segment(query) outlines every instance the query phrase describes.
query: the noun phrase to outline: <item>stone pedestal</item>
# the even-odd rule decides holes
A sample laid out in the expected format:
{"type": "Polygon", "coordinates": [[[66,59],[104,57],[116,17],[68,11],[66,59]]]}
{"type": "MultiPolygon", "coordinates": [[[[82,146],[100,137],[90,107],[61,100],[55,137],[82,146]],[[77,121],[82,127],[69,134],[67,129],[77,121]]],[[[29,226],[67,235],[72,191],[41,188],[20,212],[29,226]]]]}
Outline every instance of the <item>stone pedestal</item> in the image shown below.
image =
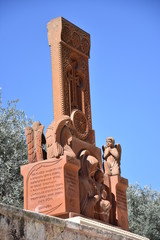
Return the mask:
{"type": "Polygon", "coordinates": [[[86,218],[78,217],[71,218],[66,220],[41,214],[20,209],[6,205],[0,203],[0,239],[7,239],[5,240],[14,239],[40,240],[53,239],[59,239],[68,240],[72,239],[85,240],[121,240],[148,240],[150,239],[129,232],[122,229],[101,223],[97,221],[91,220],[86,218]]]}
{"type": "Polygon", "coordinates": [[[21,166],[21,173],[24,179],[24,209],[33,211],[49,215],[61,215],[65,214],[69,212],[73,212],[80,213],[79,190],[79,180],[78,173],[80,166],[80,160],[66,156],[59,158],[59,159],[55,158],[47,160],[21,166]]]}
{"type": "Polygon", "coordinates": [[[112,204],[111,214],[110,218],[110,222],[111,224],[116,225],[126,230],[129,230],[128,217],[127,203],[126,192],[128,185],[128,180],[118,175],[113,176],[105,175],[104,181],[105,185],[109,188],[109,198],[112,204]]]}

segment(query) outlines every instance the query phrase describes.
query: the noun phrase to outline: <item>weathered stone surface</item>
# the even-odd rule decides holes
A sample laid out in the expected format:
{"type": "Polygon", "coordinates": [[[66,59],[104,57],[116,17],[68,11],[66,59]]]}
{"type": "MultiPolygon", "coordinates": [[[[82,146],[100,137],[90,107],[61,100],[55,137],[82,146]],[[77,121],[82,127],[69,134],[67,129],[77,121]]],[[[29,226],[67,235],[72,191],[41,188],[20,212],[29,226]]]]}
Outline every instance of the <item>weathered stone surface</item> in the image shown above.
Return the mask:
{"type": "Polygon", "coordinates": [[[21,173],[24,178],[24,209],[59,217],[65,218],[80,215],[95,219],[118,226],[126,230],[129,230],[128,221],[126,194],[126,189],[129,184],[122,184],[123,178],[120,177],[120,169],[121,147],[119,143],[115,145],[113,137],[107,138],[107,146],[103,146],[104,172],[102,167],[101,150],[95,144],[95,137],[92,127],[89,76],[89,68],[88,64],[90,49],[90,35],[63,18],[59,17],[50,21],[47,26],[49,44],[51,48],[51,58],[53,91],[54,113],[54,120],[47,129],[46,134],[46,148],[47,154],[44,154],[44,144],[43,126],[39,122],[35,122],[32,127],[28,127],[25,132],[28,146],[28,152],[29,164],[21,167],[21,173]]]}
{"type": "Polygon", "coordinates": [[[107,187],[108,185],[108,191],[109,199],[112,205],[111,213],[110,215],[110,219],[109,223],[120,227],[126,230],[129,230],[128,217],[127,200],[126,196],[126,192],[128,185],[128,180],[124,178],[123,178],[119,175],[112,176],[105,174],[104,177],[104,183],[107,187]]]}
{"type": "Polygon", "coordinates": [[[45,138],[43,133],[44,127],[40,122],[34,122],[32,127],[28,127],[25,129],[26,143],[27,141],[28,151],[28,162],[31,163],[35,162],[40,161],[46,158],[46,153],[44,149],[42,148],[42,144],[45,144],[45,138]]]}
{"type": "Polygon", "coordinates": [[[24,209],[46,214],[50,215],[63,214],[67,212],[73,212],[80,213],[79,190],[79,182],[78,171],[80,167],[80,161],[72,158],[68,156],[64,156],[59,159],[55,158],[48,160],[21,166],[21,173],[24,179],[24,209]]]}
{"type": "Polygon", "coordinates": [[[114,142],[115,142],[113,138],[112,137],[108,137],[106,140],[106,145],[102,146],[103,151],[104,165],[104,170],[105,174],[111,175],[115,175],[120,174],[120,166],[121,152],[121,148],[120,144],[116,144],[115,146],[114,142]]]}
{"type": "Polygon", "coordinates": [[[65,220],[56,217],[52,217],[42,214],[40,214],[20,209],[6,205],[0,204],[0,240],[35,240],[70,240],[95,240],[99,239],[106,240],[148,240],[148,238],[142,237],[138,235],[134,234],[128,232],[112,226],[104,224],[91,220],[83,218],[72,218],[65,220]]]}
{"type": "Polygon", "coordinates": [[[48,38],[51,51],[52,80],[53,88],[54,121],[56,121],[62,118],[63,115],[71,116],[74,124],[74,126],[80,139],[89,142],[93,144],[95,143],[95,135],[92,129],[91,109],[90,96],[89,73],[89,68],[88,63],[90,48],[90,35],[65,19],[60,17],[50,21],[47,26],[48,32],[48,38]]]}

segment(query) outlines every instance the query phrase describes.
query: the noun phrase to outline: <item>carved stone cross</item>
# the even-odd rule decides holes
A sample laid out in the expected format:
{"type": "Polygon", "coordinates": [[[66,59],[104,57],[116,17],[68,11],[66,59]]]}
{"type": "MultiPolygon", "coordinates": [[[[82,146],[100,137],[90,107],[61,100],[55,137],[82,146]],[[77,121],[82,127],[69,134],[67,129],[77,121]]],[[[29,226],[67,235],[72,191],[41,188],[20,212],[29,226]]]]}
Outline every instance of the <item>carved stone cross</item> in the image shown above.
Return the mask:
{"type": "Polygon", "coordinates": [[[49,44],[51,48],[51,59],[52,73],[53,95],[54,116],[54,120],[56,121],[62,118],[63,115],[71,116],[74,110],[79,110],[83,114],[86,119],[89,130],[89,137],[85,140],[93,144],[95,141],[94,131],[92,129],[91,109],[90,98],[89,71],[88,63],[90,47],[90,35],[81,29],[77,27],[63,18],[59,17],[50,21],[47,26],[48,32],[48,36],[49,44]]]}
{"type": "Polygon", "coordinates": [[[79,106],[78,101],[79,103],[78,98],[78,93],[80,85],[80,76],[78,75],[77,68],[77,63],[76,61],[72,61],[70,66],[71,66],[68,72],[67,73],[67,79],[69,83],[69,91],[70,101],[71,109],[75,109],[74,108],[82,110],[82,106],[79,106]]]}

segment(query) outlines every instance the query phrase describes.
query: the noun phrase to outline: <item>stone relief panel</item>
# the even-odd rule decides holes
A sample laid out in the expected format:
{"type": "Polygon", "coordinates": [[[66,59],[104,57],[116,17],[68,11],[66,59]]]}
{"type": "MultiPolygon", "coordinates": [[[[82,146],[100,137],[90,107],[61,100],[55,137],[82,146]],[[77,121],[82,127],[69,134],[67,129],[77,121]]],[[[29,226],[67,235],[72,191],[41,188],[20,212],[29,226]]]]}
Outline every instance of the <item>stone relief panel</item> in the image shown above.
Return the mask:
{"type": "Polygon", "coordinates": [[[104,181],[104,175],[103,171],[99,168],[99,163],[97,159],[93,156],[92,156],[88,150],[83,150],[80,154],[81,167],[79,175],[80,187],[80,206],[81,214],[82,214],[88,217],[97,219],[107,223],[109,222],[109,217],[111,208],[111,204],[107,197],[107,192],[105,188],[104,181]]]}
{"type": "Polygon", "coordinates": [[[63,74],[64,88],[65,106],[66,112],[65,114],[70,116],[72,112],[72,110],[77,109],[82,111],[85,115],[88,121],[89,129],[92,129],[91,118],[91,113],[90,96],[89,83],[88,64],[88,60],[84,57],[75,53],[70,49],[62,44],[63,74]]]}
{"type": "Polygon", "coordinates": [[[85,140],[87,138],[89,131],[88,122],[84,114],[79,110],[76,109],[72,111],[71,115],[71,119],[74,127],[76,131],[77,137],[81,139],[81,140],[85,140]]]}
{"type": "Polygon", "coordinates": [[[55,206],[55,204],[48,205],[48,201],[53,200],[53,196],[58,192],[48,177],[51,177],[46,173],[50,171],[47,169],[45,163],[51,162],[52,167],[52,161],[55,163],[60,160],[64,161],[64,165],[61,169],[61,174],[66,185],[61,188],[63,188],[62,195],[66,202],[68,207],[64,210],[66,212],[77,208],[77,212],[87,217],[99,220],[105,223],[111,223],[128,229],[128,221],[126,195],[127,181],[120,176],[120,167],[121,149],[120,144],[116,144],[112,137],[107,138],[106,144],[103,148],[104,152],[103,156],[104,160],[104,172],[101,165],[101,159],[97,156],[93,154],[97,151],[97,147],[83,140],[88,136],[88,122],[82,111],[76,109],[72,112],[71,117],[65,115],[60,119],[51,123],[46,132],[46,142],[47,158],[45,162],[41,165],[34,165],[39,158],[39,149],[43,150],[42,145],[42,135],[44,126],[42,126],[39,122],[35,122],[32,127],[26,128],[26,138],[29,145],[31,142],[31,150],[32,162],[30,155],[30,150],[28,155],[30,163],[33,163],[33,167],[29,164],[28,168],[26,166],[22,169],[22,173],[26,180],[25,184],[26,196],[24,196],[26,209],[29,209],[48,214],[60,214],[62,211],[64,200],[61,200],[61,206],[58,199],[55,206]],[[24,169],[34,169],[34,167],[37,167],[36,173],[27,176],[24,169]],[[51,193],[46,189],[47,196],[52,198],[46,198],[44,194],[45,184],[48,184],[48,187],[53,187],[51,193]],[[43,179],[43,184],[42,189],[38,181],[43,179]],[[79,195],[76,197],[74,189],[77,189],[79,195]],[[125,215],[126,222],[122,221],[123,215],[125,215]],[[68,198],[66,190],[71,192],[68,198]],[[41,169],[44,165],[46,169],[41,169]],[[36,159],[32,157],[36,155],[36,159]],[[68,176],[72,177],[68,180],[68,176]],[[42,206],[41,204],[41,200],[43,200],[42,206]]]}
{"type": "Polygon", "coordinates": [[[44,127],[40,122],[34,122],[32,126],[33,127],[28,127],[25,129],[25,133],[28,150],[28,159],[29,163],[30,163],[43,160],[44,159],[46,159],[46,152],[43,148],[43,143],[44,145],[46,141],[43,133],[44,127]]]}
{"type": "Polygon", "coordinates": [[[85,32],[79,28],[62,18],[62,23],[63,27],[62,28],[61,39],[70,46],[74,48],[84,54],[89,57],[90,45],[90,35],[85,32]]]}

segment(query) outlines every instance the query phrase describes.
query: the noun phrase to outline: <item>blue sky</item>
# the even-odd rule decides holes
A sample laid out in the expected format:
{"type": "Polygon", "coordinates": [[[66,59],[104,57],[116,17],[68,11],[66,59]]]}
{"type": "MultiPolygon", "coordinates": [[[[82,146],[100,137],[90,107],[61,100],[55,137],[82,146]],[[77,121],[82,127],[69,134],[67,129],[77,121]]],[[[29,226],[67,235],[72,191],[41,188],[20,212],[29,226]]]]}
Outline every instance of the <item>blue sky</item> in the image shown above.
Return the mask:
{"type": "Polygon", "coordinates": [[[122,176],[128,179],[131,184],[138,182],[141,186],[150,185],[154,189],[160,191],[160,82],[160,1],[150,0],[129,1],[115,0],[111,1],[103,0],[60,1],[52,0],[45,1],[37,0],[32,1],[28,0],[20,1],[0,0],[0,87],[2,87],[2,98],[4,105],[8,100],[19,99],[18,108],[24,110],[28,117],[34,117],[34,120],[39,121],[47,127],[53,119],[52,88],[52,83],[50,49],[48,45],[47,32],[47,24],[51,19],[62,16],[89,33],[91,36],[91,48],[89,64],[90,74],[90,81],[92,116],[92,122],[96,135],[96,145],[100,147],[105,144],[105,140],[107,136],[113,136],[116,142],[120,143],[122,147],[122,157],[121,162],[122,176]]]}

